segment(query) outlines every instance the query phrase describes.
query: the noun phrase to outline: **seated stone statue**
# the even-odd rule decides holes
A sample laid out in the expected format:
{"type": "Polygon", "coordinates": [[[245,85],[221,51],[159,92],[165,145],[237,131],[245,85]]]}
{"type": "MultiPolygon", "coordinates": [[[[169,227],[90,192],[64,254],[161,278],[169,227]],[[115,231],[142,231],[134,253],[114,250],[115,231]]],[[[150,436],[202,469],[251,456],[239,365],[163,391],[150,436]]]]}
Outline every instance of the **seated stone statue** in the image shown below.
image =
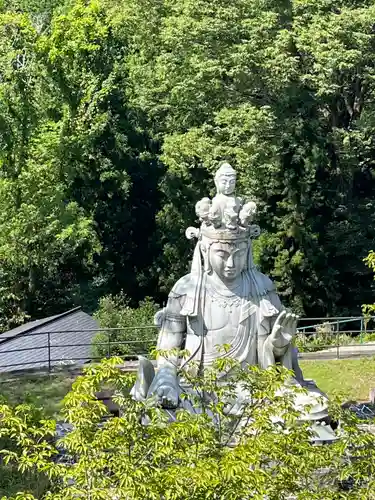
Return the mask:
{"type": "Polygon", "coordinates": [[[297,358],[297,352],[293,345],[298,317],[283,307],[271,280],[255,267],[252,256],[252,238],[259,235],[259,226],[253,225],[253,217],[256,211],[254,202],[244,203],[233,195],[235,188],[235,173],[230,165],[224,164],[218,171],[215,177],[217,189],[223,188],[212,201],[206,198],[197,203],[196,212],[201,221],[201,228],[188,228],[186,234],[188,238],[196,237],[197,241],[190,273],[180,279],[171,290],[166,307],[156,315],[156,321],[160,329],[157,348],[163,351],[175,351],[175,355],[158,358],[156,376],[152,365],[142,360],[137,381],[133,389],[133,396],[140,401],[154,394],[165,408],[176,408],[179,404],[180,386],[178,378],[178,371],[182,364],[188,370],[190,364],[203,370],[219,357],[232,357],[244,366],[257,365],[264,369],[279,363],[295,373],[294,384],[306,387],[308,394],[298,396],[300,407],[310,406],[305,418],[315,422],[327,420],[327,399],[315,385],[304,380],[297,358]],[[186,349],[189,353],[188,359],[181,359],[177,349],[186,349]],[[229,345],[225,350],[217,347],[229,345]],[[226,215],[229,206],[230,218],[226,215]]]}

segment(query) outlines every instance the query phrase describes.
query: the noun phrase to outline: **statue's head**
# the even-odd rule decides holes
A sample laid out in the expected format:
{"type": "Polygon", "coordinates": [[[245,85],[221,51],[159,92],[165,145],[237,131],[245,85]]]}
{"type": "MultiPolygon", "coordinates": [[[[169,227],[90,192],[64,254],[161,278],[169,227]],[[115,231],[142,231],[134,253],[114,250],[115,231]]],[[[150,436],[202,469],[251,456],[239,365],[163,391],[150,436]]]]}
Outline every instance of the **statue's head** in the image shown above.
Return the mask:
{"type": "Polygon", "coordinates": [[[229,163],[223,163],[217,171],[214,178],[217,191],[217,193],[227,195],[231,195],[234,193],[236,185],[236,172],[229,163]]]}

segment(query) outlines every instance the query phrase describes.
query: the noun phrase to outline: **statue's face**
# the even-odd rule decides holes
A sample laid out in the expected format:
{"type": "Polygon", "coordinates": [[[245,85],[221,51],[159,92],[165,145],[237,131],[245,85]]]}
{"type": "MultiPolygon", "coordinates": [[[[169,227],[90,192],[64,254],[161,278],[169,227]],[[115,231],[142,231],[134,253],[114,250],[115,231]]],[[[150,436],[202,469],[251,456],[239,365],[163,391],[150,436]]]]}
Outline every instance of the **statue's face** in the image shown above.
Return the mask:
{"type": "Polygon", "coordinates": [[[239,276],[245,267],[248,250],[248,246],[246,242],[232,243],[221,242],[219,243],[213,243],[211,246],[209,255],[210,263],[213,271],[224,281],[233,281],[239,276]]]}
{"type": "Polygon", "coordinates": [[[234,175],[220,175],[219,177],[215,179],[216,188],[218,193],[224,194],[227,195],[231,195],[235,191],[236,181],[236,176],[234,175]]]}

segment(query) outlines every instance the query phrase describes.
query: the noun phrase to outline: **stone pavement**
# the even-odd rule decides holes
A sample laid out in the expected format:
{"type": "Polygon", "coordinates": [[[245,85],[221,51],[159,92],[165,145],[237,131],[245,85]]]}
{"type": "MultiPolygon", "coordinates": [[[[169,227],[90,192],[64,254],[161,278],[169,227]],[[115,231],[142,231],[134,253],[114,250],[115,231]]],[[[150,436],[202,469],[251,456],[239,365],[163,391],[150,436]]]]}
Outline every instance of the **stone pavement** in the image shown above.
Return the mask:
{"type": "Polygon", "coordinates": [[[359,344],[340,346],[339,348],[333,347],[328,348],[321,351],[313,352],[299,352],[299,359],[308,360],[321,360],[328,359],[326,360],[337,359],[346,359],[366,357],[370,357],[375,356],[375,343],[371,343],[367,344],[359,344]]]}

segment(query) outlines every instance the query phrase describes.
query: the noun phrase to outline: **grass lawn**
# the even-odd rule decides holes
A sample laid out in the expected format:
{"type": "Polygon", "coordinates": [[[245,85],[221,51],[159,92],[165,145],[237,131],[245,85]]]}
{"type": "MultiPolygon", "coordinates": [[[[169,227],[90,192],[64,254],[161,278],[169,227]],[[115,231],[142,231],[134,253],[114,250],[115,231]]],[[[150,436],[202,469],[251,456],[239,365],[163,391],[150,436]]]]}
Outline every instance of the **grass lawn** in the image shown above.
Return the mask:
{"type": "Polygon", "coordinates": [[[12,378],[0,376],[0,398],[11,404],[29,403],[43,408],[47,417],[57,417],[61,406],[61,401],[70,389],[75,377],[68,373],[58,373],[60,374],[42,375],[24,375],[12,378]]]}
{"type": "MultiPolygon", "coordinates": [[[[370,388],[375,388],[375,358],[365,358],[361,359],[312,361],[305,360],[300,362],[305,378],[315,380],[318,386],[330,396],[337,395],[344,401],[350,400],[361,401],[367,401],[370,388]]],[[[26,375],[10,378],[0,375],[0,399],[4,399],[11,404],[31,403],[38,407],[44,408],[47,417],[56,417],[60,409],[62,399],[70,389],[75,377],[67,372],[48,375],[26,375]]]]}
{"type": "MultiPolygon", "coordinates": [[[[0,401],[4,401],[11,404],[30,403],[38,407],[42,407],[46,417],[57,417],[61,406],[61,401],[70,389],[75,378],[68,373],[60,373],[48,375],[20,375],[16,377],[10,377],[0,376],[0,401]]],[[[15,496],[18,491],[27,491],[34,494],[37,498],[43,493],[48,481],[30,471],[23,473],[17,470],[15,466],[0,464],[0,498],[4,495],[11,496],[15,496]]],[[[0,448],[2,444],[0,441],[0,448]]]]}
{"type": "Polygon", "coordinates": [[[326,392],[328,396],[338,395],[342,401],[346,401],[350,400],[357,401],[368,401],[370,388],[375,388],[375,358],[364,358],[358,359],[319,361],[299,361],[306,379],[313,379],[322,390],[326,392]]]}

